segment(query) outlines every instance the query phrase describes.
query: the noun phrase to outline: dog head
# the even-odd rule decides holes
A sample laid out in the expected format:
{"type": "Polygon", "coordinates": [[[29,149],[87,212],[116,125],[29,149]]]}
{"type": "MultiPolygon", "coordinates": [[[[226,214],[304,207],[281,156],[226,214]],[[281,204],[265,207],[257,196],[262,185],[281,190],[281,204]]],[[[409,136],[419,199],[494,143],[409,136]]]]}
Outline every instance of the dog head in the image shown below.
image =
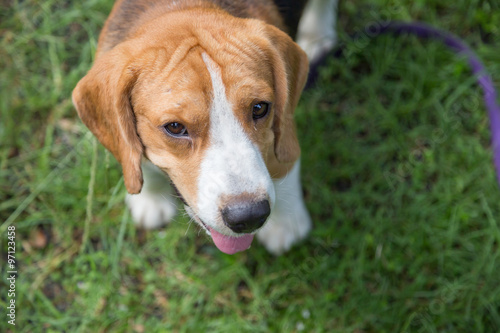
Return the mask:
{"type": "Polygon", "coordinates": [[[126,188],[132,194],[140,192],[142,185],[141,159],[143,154],[154,164],[167,173],[186,203],[189,214],[210,233],[215,243],[222,251],[230,253],[246,249],[252,241],[253,233],[264,224],[275,203],[273,179],[283,177],[301,155],[293,120],[293,113],[307,77],[308,64],[306,55],[286,34],[274,27],[256,20],[235,18],[218,11],[170,14],[167,21],[155,20],[145,25],[129,38],[98,57],[90,71],[78,84],[73,93],[73,101],[82,120],[106,148],[110,150],[122,166],[126,188]]]}

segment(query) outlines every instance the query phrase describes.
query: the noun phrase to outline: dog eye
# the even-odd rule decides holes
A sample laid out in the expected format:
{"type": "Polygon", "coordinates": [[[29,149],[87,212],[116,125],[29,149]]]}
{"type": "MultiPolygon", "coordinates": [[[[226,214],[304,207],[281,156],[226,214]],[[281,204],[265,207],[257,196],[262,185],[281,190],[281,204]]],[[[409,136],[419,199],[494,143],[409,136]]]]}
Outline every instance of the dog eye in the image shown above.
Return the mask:
{"type": "Polygon", "coordinates": [[[167,133],[175,137],[187,136],[188,134],[187,130],[185,126],[177,122],[174,122],[166,124],[163,126],[167,133]]]}
{"type": "Polygon", "coordinates": [[[265,102],[260,102],[258,103],[253,105],[253,118],[254,120],[262,118],[267,115],[267,114],[269,110],[269,103],[265,102]]]}

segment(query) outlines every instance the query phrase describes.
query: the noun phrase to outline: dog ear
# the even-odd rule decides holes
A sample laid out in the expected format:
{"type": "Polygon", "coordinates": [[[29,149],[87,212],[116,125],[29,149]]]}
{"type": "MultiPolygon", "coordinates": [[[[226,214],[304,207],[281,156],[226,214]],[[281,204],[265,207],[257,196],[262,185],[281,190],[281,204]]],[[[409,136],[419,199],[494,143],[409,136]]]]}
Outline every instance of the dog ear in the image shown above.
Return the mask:
{"type": "Polygon", "coordinates": [[[130,50],[124,45],[118,45],[112,50],[98,57],[90,71],[79,82],[73,91],[72,98],[78,113],[83,122],[106,148],[112,153],[122,166],[125,185],[129,193],[135,194],[140,192],[143,184],[141,165],[143,147],[136,131],[135,117],[130,100],[130,94],[138,76],[131,65],[130,50]]]}
{"type": "Polygon", "coordinates": [[[273,125],[273,130],[275,134],[275,154],[278,160],[283,163],[295,162],[300,157],[300,148],[296,132],[295,123],[293,118],[295,109],[297,105],[306,82],[309,69],[309,65],[307,56],[303,50],[286,34],[280,30],[272,26],[268,26],[268,35],[271,41],[273,70],[275,91],[276,95],[275,106],[275,113],[273,125]]]}

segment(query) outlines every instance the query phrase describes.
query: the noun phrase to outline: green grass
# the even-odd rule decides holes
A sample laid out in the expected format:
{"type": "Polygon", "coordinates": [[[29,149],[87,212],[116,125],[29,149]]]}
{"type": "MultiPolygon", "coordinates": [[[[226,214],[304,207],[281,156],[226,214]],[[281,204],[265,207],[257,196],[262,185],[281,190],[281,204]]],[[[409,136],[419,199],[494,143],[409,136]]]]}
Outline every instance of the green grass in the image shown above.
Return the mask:
{"type": "Polygon", "coordinates": [[[480,54],[498,87],[500,80],[500,5],[495,1],[458,0],[450,3],[435,1],[342,1],[340,22],[341,42],[349,52],[347,57],[332,60],[323,71],[318,87],[304,94],[296,114],[303,149],[302,172],[306,200],[316,226],[308,239],[282,257],[273,257],[257,244],[244,253],[228,256],[218,252],[207,237],[182,214],[165,230],[146,233],[135,229],[123,203],[125,191],[118,164],[87,131],[71,106],[71,90],[91,65],[98,32],[112,5],[110,1],[16,1],[0,10],[0,221],[1,276],[0,309],[6,308],[6,225],[16,225],[18,278],[16,287],[17,315],[14,330],[1,310],[0,329],[24,332],[153,332],[168,331],[191,332],[485,332],[500,332],[500,194],[491,161],[489,125],[480,92],[465,63],[438,43],[408,37],[376,37],[354,42],[346,36],[384,19],[423,20],[461,36],[480,54]]]}

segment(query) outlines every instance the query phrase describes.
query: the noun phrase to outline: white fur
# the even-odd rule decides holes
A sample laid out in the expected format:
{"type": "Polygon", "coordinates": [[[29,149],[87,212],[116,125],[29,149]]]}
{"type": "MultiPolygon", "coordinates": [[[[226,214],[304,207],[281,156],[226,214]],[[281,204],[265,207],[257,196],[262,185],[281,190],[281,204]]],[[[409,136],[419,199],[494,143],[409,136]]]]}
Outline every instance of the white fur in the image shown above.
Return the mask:
{"type": "Polygon", "coordinates": [[[170,185],[164,173],[155,166],[149,162],[143,160],[142,167],[144,183],[140,193],[135,195],[127,194],[125,199],[126,203],[129,208],[135,224],[147,229],[152,229],[160,227],[170,222],[175,215],[177,209],[170,185]]]}
{"type": "Polygon", "coordinates": [[[307,4],[305,8],[299,24],[296,41],[306,53],[310,61],[313,62],[319,56],[333,48],[336,42],[337,38],[335,29],[337,0],[310,0],[307,4]]]}
{"type": "Polygon", "coordinates": [[[312,225],[310,217],[303,200],[302,190],[300,180],[300,162],[297,161],[291,171],[282,179],[274,180],[277,200],[275,205],[268,220],[262,229],[257,232],[257,238],[266,248],[272,254],[279,255],[290,249],[292,245],[304,238],[310,230],[312,225]]]}
{"type": "Polygon", "coordinates": [[[225,88],[221,75],[220,67],[204,52],[202,56],[210,74],[213,92],[213,98],[210,111],[210,144],[201,163],[198,184],[198,192],[196,212],[199,218],[206,224],[222,233],[230,235],[237,235],[223,225],[219,210],[218,201],[221,196],[236,196],[245,192],[252,194],[267,193],[272,207],[275,199],[274,187],[269,173],[258,148],[248,137],[235,115],[231,103],[227,100],[225,88]]]}

